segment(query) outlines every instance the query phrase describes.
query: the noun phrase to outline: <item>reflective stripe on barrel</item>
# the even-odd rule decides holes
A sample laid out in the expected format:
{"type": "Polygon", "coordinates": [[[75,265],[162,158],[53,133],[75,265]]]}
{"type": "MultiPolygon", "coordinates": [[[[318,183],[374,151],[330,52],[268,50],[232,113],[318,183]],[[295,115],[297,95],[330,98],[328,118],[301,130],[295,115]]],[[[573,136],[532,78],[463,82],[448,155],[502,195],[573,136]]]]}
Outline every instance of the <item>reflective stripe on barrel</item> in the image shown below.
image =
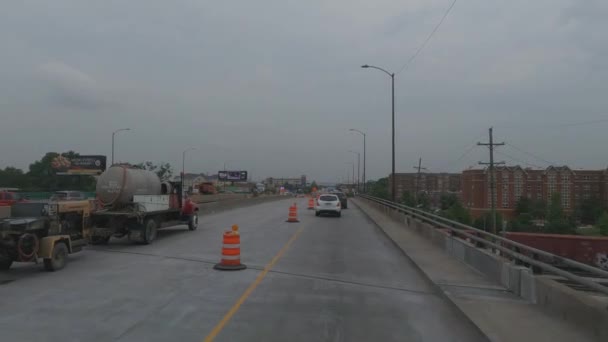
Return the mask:
{"type": "Polygon", "coordinates": [[[225,232],[223,236],[223,242],[222,251],[221,264],[228,265],[240,265],[240,235],[236,234],[232,232],[225,232]]]}

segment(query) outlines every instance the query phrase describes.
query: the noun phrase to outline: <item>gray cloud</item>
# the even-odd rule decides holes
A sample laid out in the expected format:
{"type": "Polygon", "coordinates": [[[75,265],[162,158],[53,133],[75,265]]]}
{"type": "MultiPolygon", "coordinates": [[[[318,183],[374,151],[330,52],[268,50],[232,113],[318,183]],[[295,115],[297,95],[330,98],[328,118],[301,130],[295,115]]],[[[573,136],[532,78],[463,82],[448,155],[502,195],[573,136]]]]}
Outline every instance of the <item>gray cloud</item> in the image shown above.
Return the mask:
{"type": "Polygon", "coordinates": [[[89,75],[72,67],[60,62],[49,62],[38,66],[38,72],[41,80],[47,83],[51,102],[59,106],[81,110],[97,110],[106,106],[110,106],[115,104],[110,97],[110,94],[89,75]]]}
{"type": "MultiPolygon", "coordinates": [[[[347,132],[351,127],[368,131],[368,175],[374,178],[386,175],[390,169],[390,80],[383,74],[358,68],[366,62],[395,70],[414,52],[443,14],[450,0],[415,1],[381,0],[372,2],[340,1],[285,2],[280,0],[213,2],[184,0],[168,3],[160,0],[108,1],[93,3],[71,0],[59,0],[51,2],[13,2],[4,5],[0,18],[0,39],[3,43],[3,57],[0,61],[0,166],[13,165],[24,167],[47,151],[72,149],[85,153],[110,153],[109,135],[115,128],[130,127],[135,129],[118,137],[117,156],[122,161],[155,160],[181,165],[181,151],[193,145],[200,149],[189,154],[188,168],[200,171],[218,171],[226,160],[234,167],[249,169],[256,176],[294,176],[302,174],[324,181],[345,178],[352,155],[346,151],[361,148],[360,138],[347,132]]],[[[498,137],[550,160],[561,160],[575,167],[603,167],[605,126],[601,124],[556,128],[550,124],[584,121],[605,117],[608,100],[604,93],[608,72],[608,24],[604,19],[608,10],[606,1],[551,0],[494,2],[475,0],[458,2],[440,30],[408,70],[397,76],[397,169],[409,170],[420,155],[431,170],[459,170],[487,157],[484,149],[473,149],[467,156],[451,164],[493,124],[498,137]]],[[[531,163],[531,156],[505,148],[508,154],[531,163]]]]}

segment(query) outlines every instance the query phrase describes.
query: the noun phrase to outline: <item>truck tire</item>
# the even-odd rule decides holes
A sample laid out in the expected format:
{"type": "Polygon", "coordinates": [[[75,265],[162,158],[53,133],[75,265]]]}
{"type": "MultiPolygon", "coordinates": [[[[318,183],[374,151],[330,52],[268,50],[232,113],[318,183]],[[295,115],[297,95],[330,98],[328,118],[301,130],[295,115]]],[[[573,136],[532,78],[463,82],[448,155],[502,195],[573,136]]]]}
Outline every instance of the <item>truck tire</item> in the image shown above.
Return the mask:
{"type": "Polygon", "coordinates": [[[145,221],[142,232],[143,240],[143,244],[150,244],[156,239],[157,235],[157,224],[155,220],[150,218],[145,221]]]}
{"type": "Polygon", "coordinates": [[[4,250],[0,250],[0,270],[6,270],[10,269],[11,265],[12,265],[13,261],[8,252],[9,251],[4,250]]]}
{"type": "Polygon", "coordinates": [[[63,242],[57,242],[53,248],[52,257],[44,259],[44,266],[45,270],[50,271],[56,271],[64,268],[67,262],[68,250],[67,245],[63,242]]]}
{"type": "Polygon", "coordinates": [[[191,215],[188,221],[188,229],[191,231],[193,231],[197,229],[198,225],[198,215],[194,214],[195,215],[191,215]]]}

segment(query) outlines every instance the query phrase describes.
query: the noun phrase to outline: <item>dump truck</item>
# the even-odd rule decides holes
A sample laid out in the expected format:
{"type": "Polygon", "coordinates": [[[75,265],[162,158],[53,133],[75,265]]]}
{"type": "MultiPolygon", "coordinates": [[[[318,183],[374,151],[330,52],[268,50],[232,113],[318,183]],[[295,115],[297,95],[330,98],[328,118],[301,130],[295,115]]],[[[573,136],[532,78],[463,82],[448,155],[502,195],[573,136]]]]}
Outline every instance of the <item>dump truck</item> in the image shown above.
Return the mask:
{"type": "Polygon", "coordinates": [[[186,202],[182,195],[182,188],[180,182],[162,182],[154,172],[135,168],[127,165],[116,165],[109,168],[98,177],[96,189],[98,207],[91,213],[91,244],[106,244],[112,236],[118,238],[126,236],[132,241],[137,243],[150,244],[156,239],[158,229],[178,225],[186,225],[191,232],[198,228],[198,208],[188,211],[182,210],[182,204],[186,202]]]}
{"type": "Polygon", "coordinates": [[[204,194],[217,194],[217,190],[213,184],[212,182],[204,182],[199,185],[199,193],[204,194]]]}
{"type": "Polygon", "coordinates": [[[9,269],[14,262],[33,262],[37,263],[42,259],[45,270],[54,271],[62,269],[66,265],[68,254],[78,252],[86,245],[90,234],[89,223],[91,204],[87,199],[80,201],[50,202],[43,201],[35,202],[21,202],[12,204],[9,218],[0,219],[0,269],[9,269]]]}

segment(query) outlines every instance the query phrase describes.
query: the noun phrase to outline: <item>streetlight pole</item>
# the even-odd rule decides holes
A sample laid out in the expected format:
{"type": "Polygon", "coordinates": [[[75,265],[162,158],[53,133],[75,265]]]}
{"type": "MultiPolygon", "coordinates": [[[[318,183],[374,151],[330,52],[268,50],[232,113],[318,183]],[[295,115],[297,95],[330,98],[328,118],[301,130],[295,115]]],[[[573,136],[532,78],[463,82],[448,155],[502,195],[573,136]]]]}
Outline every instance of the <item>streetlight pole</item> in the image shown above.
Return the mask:
{"type": "Polygon", "coordinates": [[[351,189],[354,188],[355,178],[354,162],[347,162],[344,164],[348,164],[352,165],[352,178],[351,189]]]}
{"type": "Polygon", "coordinates": [[[182,194],[182,198],[184,198],[185,194],[184,184],[185,176],[185,157],[187,152],[192,150],[196,150],[196,148],[192,147],[189,148],[183,151],[182,160],[182,175],[181,180],[182,194]]]}
{"type": "Polygon", "coordinates": [[[356,132],[362,135],[363,137],[363,192],[366,192],[366,134],[359,130],[350,128],[349,131],[356,132]]]}
{"type": "Polygon", "coordinates": [[[391,193],[391,197],[393,202],[395,202],[396,194],[395,163],[395,98],[394,94],[395,94],[394,84],[395,74],[391,73],[384,69],[379,67],[368,65],[367,64],[360,67],[365,68],[371,68],[379,70],[385,73],[391,77],[392,99],[392,160],[392,166],[391,175],[392,181],[391,188],[392,186],[391,193]]]}
{"type": "Polygon", "coordinates": [[[128,131],[132,129],[128,128],[121,128],[123,129],[114,130],[116,131],[112,132],[112,143],[111,160],[111,165],[115,164],[114,163],[114,150],[115,144],[114,142],[116,133],[123,131],[128,131]]]}
{"type": "Polygon", "coordinates": [[[359,193],[360,189],[360,154],[361,153],[350,150],[352,151],[348,151],[357,155],[357,190],[359,193]]]}

